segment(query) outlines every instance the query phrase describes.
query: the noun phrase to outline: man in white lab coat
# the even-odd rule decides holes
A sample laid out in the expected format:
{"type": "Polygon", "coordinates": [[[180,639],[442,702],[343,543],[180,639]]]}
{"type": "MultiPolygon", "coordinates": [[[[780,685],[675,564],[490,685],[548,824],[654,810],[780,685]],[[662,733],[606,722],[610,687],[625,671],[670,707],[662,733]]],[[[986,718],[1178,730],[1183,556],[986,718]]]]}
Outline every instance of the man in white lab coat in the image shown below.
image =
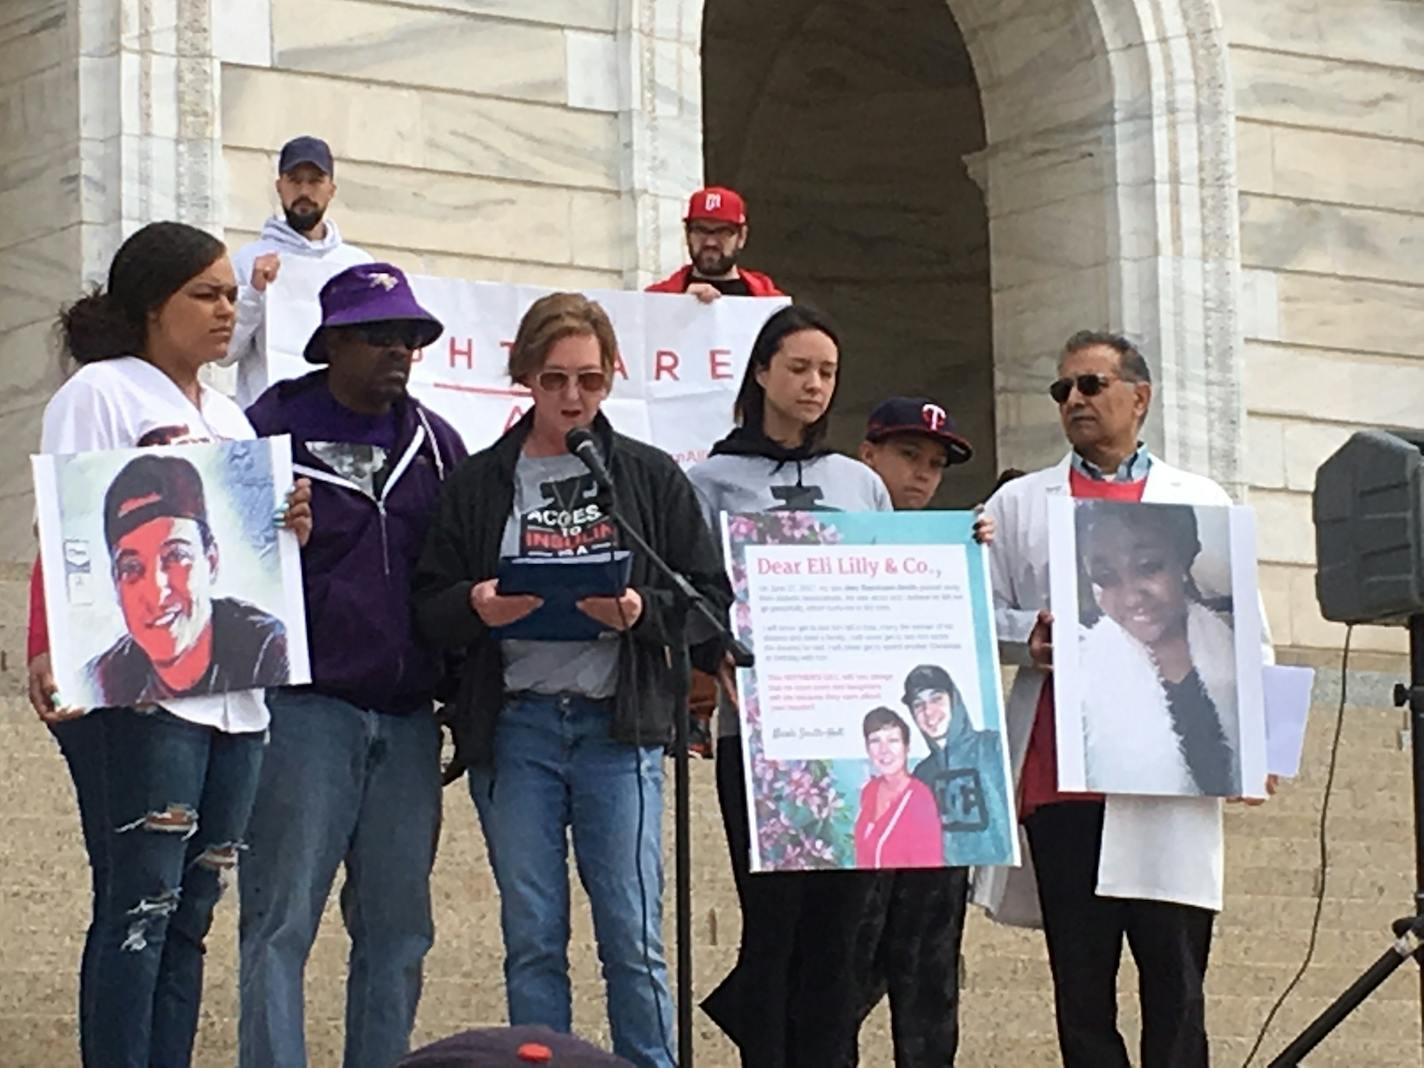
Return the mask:
{"type": "MultiPolygon", "coordinates": [[[[1048,517],[1050,498],[1067,496],[1204,505],[1231,504],[1226,492],[1209,479],[1177,469],[1150,455],[1138,437],[1153,398],[1150,371],[1136,346],[1119,335],[1084,331],[1068,339],[1050,390],[1072,451],[1056,465],[1004,484],[986,504],[998,530],[989,555],[1002,658],[1021,665],[1008,701],[1006,724],[1027,848],[1023,868],[980,869],[974,898],[1002,922],[1044,927],[1054,981],[1058,1034],[1065,1068],[1130,1068],[1126,1047],[1117,1029],[1116,978],[1124,936],[1140,971],[1141,1068],[1206,1068],[1208,1057],[1203,990],[1214,917],[1222,906],[1223,858],[1222,802],[1218,798],[1068,794],[1058,791],[1051,676],[1053,633],[1049,604],[1048,517]]],[[[1263,652],[1271,659],[1263,617],[1263,652]]]]}

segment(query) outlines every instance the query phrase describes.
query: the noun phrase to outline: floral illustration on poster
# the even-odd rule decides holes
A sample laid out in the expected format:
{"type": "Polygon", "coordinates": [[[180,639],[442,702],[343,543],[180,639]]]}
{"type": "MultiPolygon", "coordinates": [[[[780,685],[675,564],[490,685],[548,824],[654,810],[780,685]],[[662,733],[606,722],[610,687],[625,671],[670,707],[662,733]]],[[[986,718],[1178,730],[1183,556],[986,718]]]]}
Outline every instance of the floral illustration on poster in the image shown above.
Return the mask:
{"type": "Polygon", "coordinates": [[[756,655],[756,667],[737,672],[752,849],[751,869],[756,872],[1019,863],[1003,716],[1003,702],[984,549],[972,540],[973,513],[769,513],[724,515],[724,540],[735,593],[733,628],[756,655]]]}

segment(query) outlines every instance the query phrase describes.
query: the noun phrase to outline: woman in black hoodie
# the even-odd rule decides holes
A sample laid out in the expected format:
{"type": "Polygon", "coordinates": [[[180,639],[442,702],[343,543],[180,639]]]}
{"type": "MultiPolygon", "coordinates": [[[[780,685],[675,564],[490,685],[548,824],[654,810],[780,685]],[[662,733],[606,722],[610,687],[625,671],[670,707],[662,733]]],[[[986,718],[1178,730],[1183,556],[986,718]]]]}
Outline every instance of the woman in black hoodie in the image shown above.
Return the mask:
{"type": "MultiPolygon", "coordinates": [[[[741,1049],[744,1065],[760,1068],[836,1068],[856,1061],[860,989],[851,972],[857,933],[876,874],[839,871],[749,874],[750,837],[738,715],[727,687],[718,714],[717,786],[742,913],[742,940],[736,967],[702,1004],[704,1009],[741,1049]]],[[[689,472],[711,527],[720,531],[721,514],[775,511],[890,511],[893,505],[881,479],[865,464],[833,452],[824,442],[841,360],[837,337],[829,322],[809,306],[791,305],[774,312],[755,340],[736,402],[737,427],[713,448],[711,456],[689,472]]]]}

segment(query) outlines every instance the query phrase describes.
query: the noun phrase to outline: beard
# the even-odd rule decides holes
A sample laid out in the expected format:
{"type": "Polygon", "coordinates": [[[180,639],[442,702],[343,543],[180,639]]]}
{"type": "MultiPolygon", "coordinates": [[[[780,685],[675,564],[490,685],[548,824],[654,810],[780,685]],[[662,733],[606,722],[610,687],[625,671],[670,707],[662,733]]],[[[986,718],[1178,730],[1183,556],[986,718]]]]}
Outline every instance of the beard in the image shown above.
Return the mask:
{"type": "Polygon", "coordinates": [[[309,233],[321,222],[324,215],[324,209],[318,207],[310,201],[300,200],[289,206],[284,206],[284,213],[287,224],[294,230],[303,234],[309,233]]]}
{"type": "Polygon", "coordinates": [[[720,277],[730,272],[737,265],[737,255],[735,251],[725,255],[718,248],[707,248],[698,252],[693,258],[696,273],[706,277],[720,277]]]}

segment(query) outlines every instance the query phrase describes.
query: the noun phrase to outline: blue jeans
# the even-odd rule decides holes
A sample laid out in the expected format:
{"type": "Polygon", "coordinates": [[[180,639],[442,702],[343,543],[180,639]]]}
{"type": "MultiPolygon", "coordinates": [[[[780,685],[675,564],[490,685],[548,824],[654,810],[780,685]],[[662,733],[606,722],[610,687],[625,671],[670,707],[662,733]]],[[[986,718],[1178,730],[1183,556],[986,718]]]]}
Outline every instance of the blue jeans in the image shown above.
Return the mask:
{"type": "Polygon", "coordinates": [[[106,784],[104,715],[93,714],[55,724],[50,729],[67,763],[78,803],[86,852],[91,870],[91,922],[86,934],[79,975],[79,1029],[83,1068],[95,1068],[99,1065],[97,1041],[93,1033],[94,957],[99,944],[98,923],[108,886],[108,854],[106,836],[110,828],[105,817],[106,784]]]}
{"type": "Polygon", "coordinates": [[[225,874],[235,866],[259,776],[263,743],[262,734],[228,734],[184,721],[162,710],[147,712],[123,708],[98,710],[77,723],[59,727],[56,733],[74,775],[94,878],[95,911],[81,966],[81,1043],[86,1064],[118,1068],[177,1068],[190,1064],[201,999],[204,945],[225,874]]]}
{"type": "Polygon", "coordinates": [[[308,690],[271,690],[267,698],[272,717],[269,748],[240,871],[240,1063],[247,1068],[299,1068],[306,1065],[303,972],[339,867],[347,869],[339,902],[351,946],[348,974],[344,1065],[348,1068],[389,1068],[407,1052],[421,989],[423,959],[433,943],[430,879],[439,832],[441,806],[440,731],[430,708],[407,715],[387,715],[308,690]]]}
{"type": "Polygon", "coordinates": [[[471,787],[500,894],[507,997],[510,1025],[541,1024],[565,1033],[571,1029],[571,997],[567,952],[570,933],[567,855],[570,829],[580,880],[589,895],[615,1053],[645,1068],[671,1068],[675,1063],[673,1007],[661,934],[662,873],[660,839],[663,747],[634,747],[611,739],[612,703],[570,695],[519,694],[509,698],[496,725],[494,767],[470,772],[471,787]]]}

